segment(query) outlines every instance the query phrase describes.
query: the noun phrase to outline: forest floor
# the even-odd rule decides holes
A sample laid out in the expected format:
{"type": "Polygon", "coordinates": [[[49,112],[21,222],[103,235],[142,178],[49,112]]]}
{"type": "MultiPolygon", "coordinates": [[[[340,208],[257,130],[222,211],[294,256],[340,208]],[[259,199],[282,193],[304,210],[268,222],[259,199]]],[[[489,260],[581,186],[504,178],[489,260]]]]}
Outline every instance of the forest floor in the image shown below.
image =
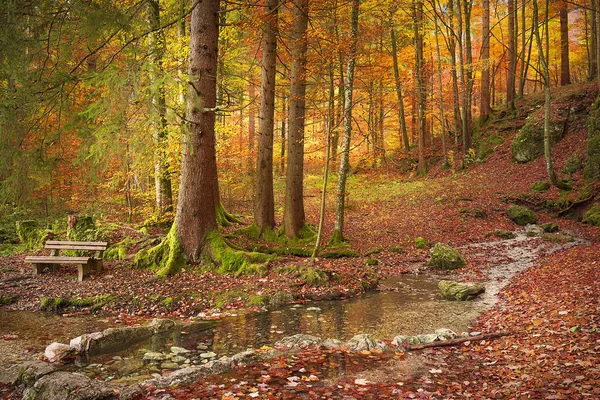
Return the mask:
{"type": "MultiPolygon", "coordinates": [[[[439,273],[426,266],[430,250],[417,248],[414,238],[421,237],[430,243],[443,242],[460,249],[468,263],[465,267],[447,274],[449,279],[488,282],[496,250],[492,247],[488,258],[468,245],[497,240],[493,231],[520,229],[505,214],[509,204],[526,204],[538,212],[538,223],[557,222],[563,235],[554,240],[568,240],[569,236],[586,239],[587,243],[542,257],[500,291],[498,304],[474,321],[472,330],[487,333],[510,331],[510,335],[498,339],[408,353],[351,352],[311,349],[231,371],[227,374],[203,378],[191,387],[152,391],[146,397],[161,399],[170,394],[176,398],[301,398],[364,399],[387,398],[516,398],[559,399],[600,398],[600,229],[560,217],[543,207],[547,200],[557,201],[565,196],[554,187],[540,194],[529,189],[532,183],[547,179],[543,157],[523,166],[511,161],[510,142],[526,114],[504,126],[494,125],[494,133],[505,138],[482,163],[475,162],[467,170],[432,167],[427,178],[417,178],[381,170],[353,175],[349,182],[345,235],[360,257],[336,259],[319,259],[313,264],[300,257],[285,257],[275,263],[270,273],[262,277],[221,275],[192,268],[166,280],[155,279],[153,272],[131,269],[131,259],[106,262],[106,271],[80,284],[74,284],[70,268],[36,278],[23,262],[24,255],[0,258],[0,294],[18,299],[9,309],[38,311],[42,297],[80,298],[108,294],[116,295],[115,300],[102,308],[111,324],[133,324],[151,317],[185,318],[200,314],[215,318],[237,308],[260,308],[249,301],[252,296],[292,293],[296,302],[352,296],[363,291],[362,280],[410,272],[439,273]],[[293,275],[275,273],[277,265],[310,265],[340,275],[332,285],[308,286],[293,275]],[[323,373],[323,365],[335,370],[341,362],[346,366],[343,375],[323,373]],[[377,259],[378,265],[367,267],[366,259],[377,259]]],[[[587,142],[583,123],[572,125],[567,136],[552,150],[556,169],[561,172],[569,157],[587,142]]],[[[0,338],[0,357],[19,352],[21,360],[39,350],[11,333],[0,338]]],[[[307,178],[307,221],[318,221],[319,178],[307,178]]],[[[325,237],[331,234],[334,215],[332,206],[325,216],[325,237]]],[[[581,171],[571,175],[576,190],[583,186],[581,171]]],[[[250,212],[241,205],[233,204],[233,212],[244,214],[250,212]]],[[[328,195],[329,204],[334,205],[334,194],[328,195]]]]}

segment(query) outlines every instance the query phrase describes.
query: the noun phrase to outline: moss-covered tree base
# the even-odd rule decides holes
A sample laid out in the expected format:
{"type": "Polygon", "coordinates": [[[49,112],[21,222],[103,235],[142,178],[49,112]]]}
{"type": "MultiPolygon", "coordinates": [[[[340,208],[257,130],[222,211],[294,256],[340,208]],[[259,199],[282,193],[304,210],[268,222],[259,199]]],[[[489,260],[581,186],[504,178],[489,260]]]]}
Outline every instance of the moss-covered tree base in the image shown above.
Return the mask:
{"type": "Polygon", "coordinates": [[[345,244],[346,240],[343,235],[342,232],[336,229],[337,230],[334,230],[330,239],[328,242],[329,245],[340,245],[345,244]]]}
{"type": "Polygon", "coordinates": [[[144,269],[151,269],[157,271],[157,275],[162,277],[174,275],[180,271],[186,264],[183,249],[177,237],[177,231],[176,224],[173,224],[168,234],[162,242],[153,248],[140,250],[135,257],[134,264],[137,268],[144,269]]]}
{"type": "Polygon", "coordinates": [[[239,218],[227,212],[221,203],[218,203],[216,210],[216,216],[218,225],[222,227],[230,226],[232,224],[240,224],[241,222],[239,218]]]}

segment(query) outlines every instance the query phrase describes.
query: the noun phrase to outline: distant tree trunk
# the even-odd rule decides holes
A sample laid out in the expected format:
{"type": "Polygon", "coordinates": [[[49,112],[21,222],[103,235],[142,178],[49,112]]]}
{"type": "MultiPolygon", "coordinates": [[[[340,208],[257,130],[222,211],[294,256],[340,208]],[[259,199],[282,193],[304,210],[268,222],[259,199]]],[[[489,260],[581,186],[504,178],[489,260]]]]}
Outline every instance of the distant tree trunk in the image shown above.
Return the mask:
{"type": "MultiPolygon", "coordinates": [[[[524,90],[526,82],[527,73],[531,52],[531,42],[529,46],[529,51],[527,54],[527,58],[526,60],[527,45],[528,41],[526,35],[527,31],[526,24],[526,11],[525,2],[528,0],[524,0],[521,9],[521,46],[520,57],[519,57],[521,61],[520,66],[519,78],[518,97],[522,98],[524,94],[524,90]]],[[[533,34],[530,34],[529,41],[531,41],[533,34]]]]}
{"type": "Polygon", "coordinates": [[[597,47],[597,39],[596,34],[597,30],[596,19],[595,14],[596,16],[595,8],[596,10],[595,0],[590,0],[589,11],[585,9],[584,10],[587,21],[589,18],[590,24],[589,22],[590,27],[588,53],[588,80],[592,80],[596,77],[597,73],[597,55],[596,51],[597,47]]]}
{"type": "Polygon", "coordinates": [[[569,51],[569,35],[568,28],[569,30],[568,19],[568,3],[564,0],[561,5],[559,13],[560,25],[560,33],[561,41],[560,39],[561,49],[561,66],[560,85],[562,86],[571,84],[570,74],[569,51]]]}
{"type": "Polygon", "coordinates": [[[448,47],[451,57],[451,68],[452,86],[453,100],[454,122],[454,135],[455,147],[458,148],[458,138],[462,133],[462,121],[460,107],[459,94],[456,53],[456,36],[454,21],[454,0],[449,0],[448,5],[449,22],[448,43],[448,47]]]}
{"type": "Polygon", "coordinates": [[[390,24],[391,50],[393,62],[393,67],[395,86],[398,103],[398,112],[399,126],[402,140],[404,144],[405,151],[408,153],[410,150],[410,146],[407,132],[405,116],[403,93],[402,92],[402,85],[400,81],[398,57],[397,56],[397,44],[394,26],[393,23],[393,13],[391,13],[389,22],[390,24]]]}
{"type": "Polygon", "coordinates": [[[293,238],[298,237],[305,224],[305,216],[303,198],[303,171],[305,110],[306,74],[306,65],[308,13],[309,9],[308,0],[296,0],[294,4],[293,16],[294,24],[291,35],[292,49],[291,55],[292,61],[290,75],[290,102],[288,122],[289,129],[288,140],[288,159],[286,175],[286,185],[283,223],[286,236],[293,238]]]}
{"type": "Polygon", "coordinates": [[[164,85],[160,81],[163,68],[163,60],[165,49],[164,33],[160,28],[160,12],[158,0],[147,0],[147,19],[149,28],[152,32],[148,36],[150,63],[150,70],[149,79],[151,88],[152,116],[154,148],[155,203],[157,215],[161,215],[172,208],[172,196],[171,179],[166,151],[167,147],[168,136],[166,114],[166,101],[164,85]]]}
{"type": "Polygon", "coordinates": [[[278,12],[279,0],[266,0],[264,6],[265,19],[263,32],[262,47],[263,51],[262,60],[261,93],[261,100],[259,112],[259,138],[258,145],[256,194],[254,220],[261,234],[266,230],[271,230],[275,226],[273,180],[273,144],[275,97],[276,63],[277,38],[278,30],[278,12]]]}
{"type": "Polygon", "coordinates": [[[281,140],[280,155],[280,172],[282,176],[285,172],[285,160],[286,138],[286,121],[287,101],[285,95],[282,99],[282,112],[281,121],[280,136],[281,140]]]}
{"type": "MultiPolygon", "coordinates": [[[[537,0],[533,0],[533,26],[534,34],[537,44],[540,64],[543,76],[544,92],[545,101],[544,108],[544,153],[547,173],[552,184],[562,189],[571,188],[563,182],[558,180],[557,176],[554,169],[551,155],[550,110],[551,103],[550,84],[550,78],[548,62],[549,38],[547,33],[545,38],[546,42],[546,48],[543,46],[539,29],[538,17],[539,15],[537,0]]],[[[547,30],[548,16],[548,4],[546,0],[546,8],[545,12],[546,18],[545,24],[547,30]]]]}
{"type": "MultiPolygon", "coordinates": [[[[445,120],[444,108],[443,85],[442,77],[441,54],[439,40],[439,24],[437,16],[437,13],[434,13],[435,33],[435,40],[437,55],[437,59],[439,91],[440,124],[441,126],[441,135],[443,155],[443,161],[445,165],[447,162],[447,153],[445,135],[446,137],[445,120]]],[[[489,78],[489,72],[488,74],[488,80],[489,78]]],[[[488,87],[488,93],[489,91],[489,85],[488,87]]]]}
{"type": "Polygon", "coordinates": [[[515,0],[508,0],[508,64],[507,79],[506,96],[507,106],[509,110],[515,110],[515,84],[516,62],[516,53],[515,10],[515,0]]]}
{"type": "Polygon", "coordinates": [[[207,247],[207,234],[211,231],[217,229],[218,185],[215,144],[215,128],[216,87],[217,65],[219,0],[203,0],[196,5],[191,14],[191,24],[189,77],[190,87],[188,91],[187,110],[189,125],[189,132],[184,138],[182,156],[181,176],[176,221],[174,225],[181,250],[190,262],[199,262],[207,247]]]}
{"type": "Polygon", "coordinates": [[[598,86],[600,89],[600,0],[595,3],[595,7],[596,30],[596,63],[597,61],[596,68],[596,78],[598,82],[598,86]]]}
{"type": "Polygon", "coordinates": [[[414,4],[413,15],[413,24],[415,48],[415,64],[417,103],[418,110],[417,114],[418,136],[418,160],[417,173],[420,175],[425,175],[427,171],[427,167],[425,162],[424,153],[425,120],[426,94],[426,88],[424,80],[424,72],[423,37],[421,31],[421,26],[423,18],[423,3],[418,1],[414,4]]]}
{"type": "Polygon", "coordinates": [[[483,122],[488,119],[491,111],[490,104],[490,68],[489,64],[490,54],[490,17],[489,0],[483,0],[482,5],[482,36],[481,59],[483,64],[483,68],[481,74],[481,86],[480,109],[480,121],[483,122]]]}
{"type": "Polygon", "coordinates": [[[337,186],[336,212],[335,225],[331,240],[332,243],[340,242],[344,240],[343,232],[344,226],[346,183],[349,170],[349,157],[352,127],[353,90],[354,72],[356,58],[358,34],[358,19],[360,0],[352,0],[351,32],[350,33],[350,47],[347,60],[347,64],[344,95],[344,133],[341,150],[340,164],[339,168],[337,186]]]}
{"type": "Polygon", "coordinates": [[[472,97],[474,81],[473,80],[473,59],[472,52],[471,29],[471,20],[472,2],[469,0],[463,2],[464,8],[465,36],[465,56],[466,60],[465,73],[465,81],[466,85],[464,90],[463,113],[463,151],[466,153],[472,146],[472,134],[471,130],[472,112],[472,97]]]}
{"type": "Polygon", "coordinates": [[[256,98],[256,88],[251,76],[250,80],[251,79],[248,90],[249,99],[250,103],[248,107],[248,140],[247,144],[248,152],[247,161],[249,174],[254,177],[256,171],[254,169],[255,162],[254,161],[254,156],[256,136],[256,108],[255,104],[256,98]]]}

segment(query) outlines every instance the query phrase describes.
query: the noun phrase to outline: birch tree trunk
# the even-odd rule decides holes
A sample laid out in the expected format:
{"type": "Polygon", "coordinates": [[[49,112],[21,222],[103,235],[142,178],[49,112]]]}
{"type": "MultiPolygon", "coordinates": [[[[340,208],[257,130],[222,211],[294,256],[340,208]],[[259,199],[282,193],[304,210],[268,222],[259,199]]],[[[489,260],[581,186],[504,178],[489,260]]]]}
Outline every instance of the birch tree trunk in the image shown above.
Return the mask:
{"type": "Polygon", "coordinates": [[[261,94],[261,100],[259,112],[259,131],[257,164],[256,168],[257,174],[254,222],[257,226],[261,235],[264,231],[273,229],[275,225],[274,208],[273,175],[273,144],[275,97],[276,61],[278,22],[278,0],[266,0],[264,7],[264,18],[265,18],[262,43],[263,54],[262,59],[261,94]]]}
{"type": "Polygon", "coordinates": [[[332,243],[337,243],[344,240],[343,232],[344,224],[346,184],[349,170],[349,157],[352,127],[353,91],[354,72],[356,59],[358,32],[358,17],[360,0],[352,0],[351,30],[350,37],[350,48],[347,60],[344,95],[344,110],[343,123],[344,135],[342,141],[337,186],[336,212],[335,225],[331,240],[332,243]]]}
{"type": "Polygon", "coordinates": [[[285,235],[291,238],[297,238],[305,224],[305,216],[303,198],[303,169],[305,113],[306,71],[307,34],[309,5],[307,0],[294,0],[293,5],[293,16],[294,24],[291,36],[291,52],[292,60],[290,76],[290,95],[288,123],[288,159],[286,175],[286,185],[283,223],[285,235]]]}

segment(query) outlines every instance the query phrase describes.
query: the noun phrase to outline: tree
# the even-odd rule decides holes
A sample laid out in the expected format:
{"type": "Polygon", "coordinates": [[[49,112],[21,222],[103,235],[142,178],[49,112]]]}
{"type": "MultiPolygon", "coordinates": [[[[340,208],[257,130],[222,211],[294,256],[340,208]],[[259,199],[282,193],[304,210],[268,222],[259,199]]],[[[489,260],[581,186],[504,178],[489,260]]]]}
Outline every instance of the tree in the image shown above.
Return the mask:
{"type": "Polygon", "coordinates": [[[160,23],[160,8],[157,0],[147,0],[147,19],[150,32],[148,39],[150,66],[150,79],[152,112],[154,151],[155,202],[156,211],[159,215],[172,208],[172,196],[171,179],[166,151],[168,137],[167,128],[165,88],[162,81],[163,65],[163,59],[165,51],[165,38],[160,23]]]}
{"type": "Polygon", "coordinates": [[[515,106],[515,85],[516,63],[516,26],[515,28],[516,13],[515,0],[508,0],[508,68],[507,75],[506,98],[507,106],[509,110],[514,110],[515,106]]]}
{"type": "Polygon", "coordinates": [[[290,75],[290,93],[288,123],[288,160],[286,174],[286,182],[284,212],[283,222],[285,235],[291,238],[297,238],[305,226],[305,218],[303,192],[304,146],[305,105],[306,87],[307,38],[308,16],[309,7],[308,0],[293,0],[293,16],[294,24],[291,35],[292,46],[291,53],[292,61],[290,75]]]}
{"type": "Polygon", "coordinates": [[[416,86],[417,108],[418,144],[418,160],[417,173],[420,175],[426,175],[427,168],[424,157],[424,143],[426,116],[425,117],[426,100],[427,96],[426,91],[426,86],[424,80],[424,58],[423,49],[424,43],[422,31],[423,11],[423,3],[417,0],[413,7],[413,23],[415,50],[415,64],[416,86]]]}
{"type": "Polygon", "coordinates": [[[341,149],[339,170],[338,174],[335,224],[331,240],[332,243],[338,243],[344,241],[343,231],[344,225],[346,185],[349,169],[349,158],[352,128],[353,91],[354,77],[354,73],[356,60],[358,33],[358,20],[360,0],[352,0],[352,6],[350,40],[350,47],[347,60],[344,94],[344,107],[343,124],[344,134],[341,149]]]}
{"type": "Polygon", "coordinates": [[[489,63],[490,57],[490,13],[489,0],[482,0],[482,32],[481,61],[483,65],[481,75],[481,84],[480,91],[481,89],[480,104],[480,121],[483,122],[488,119],[491,111],[490,104],[491,104],[490,97],[490,67],[489,63]]]}
{"type": "Polygon", "coordinates": [[[561,58],[561,62],[560,85],[562,86],[567,85],[571,83],[570,74],[569,51],[569,40],[568,7],[568,3],[562,0],[559,12],[560,28],[560,36],[561,58]]]}
{"type": "Polygon", "coordinates": [[[262,45],[263,54],[262,59],[261,92],[261,99],[259,113],[259,132],[257,166],[256,197],[254,220],[261,234],[266,230],[273,229],[275,225],[274,208],[273,177],[273,143],[275,99],[276,57],[278,25],[278,0],[266,0],[264,7],[265,18],[262,45]]]}
{"type": "Polygon", "coordinates": [[[410,146],[406,126],[404,104],[404,100],[402,90],[402,84],[400,80],[399,67],[397,51],[397,43],[394,25],[393,21],[393,17],[398,7],[393,7],[390,11],[390,16],[389,20],[390,28],[391,50],[393,62],[394,79],[398,105],[398,116],[401,135],[405,150],[408,154],[410,150],[410,146]]]}

